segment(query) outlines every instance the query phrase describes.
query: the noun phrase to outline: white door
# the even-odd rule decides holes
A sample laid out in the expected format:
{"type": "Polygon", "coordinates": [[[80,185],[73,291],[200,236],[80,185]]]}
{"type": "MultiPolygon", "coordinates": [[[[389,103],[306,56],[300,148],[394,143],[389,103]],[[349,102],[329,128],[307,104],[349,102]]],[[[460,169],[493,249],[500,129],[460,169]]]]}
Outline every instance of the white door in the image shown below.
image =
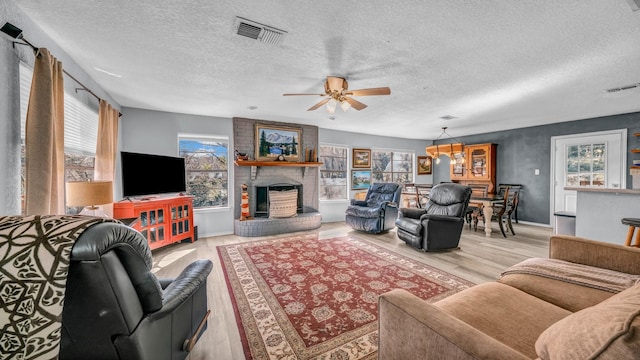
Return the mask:
{"type": "Polygon", "coordinates": [[[560,211],[568,211],[575,212],[577,195],[574,190],[565,190],[565,187],[590,187],[613,188],[626,188],[626,177],[625,170],[627,129],[553,137],[551,138],[552,183],[550,224],[553,224],[553,213],[560,211]]]}

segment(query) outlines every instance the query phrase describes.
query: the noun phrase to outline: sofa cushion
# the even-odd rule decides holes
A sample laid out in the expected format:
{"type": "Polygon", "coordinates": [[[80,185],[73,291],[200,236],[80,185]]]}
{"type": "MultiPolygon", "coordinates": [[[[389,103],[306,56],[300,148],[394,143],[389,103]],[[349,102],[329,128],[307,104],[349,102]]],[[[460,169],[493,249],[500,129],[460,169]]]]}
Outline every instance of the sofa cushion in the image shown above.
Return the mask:
{"type": "Polygon", "coordinates": [[[503,276],[496,281],[516,288],[536,297],[568,310],[572,312],[576,312],[583,309],[597,304],[616,294],[606,291],[569,283],[563,281],[530,274],[509,274],[503,276]],[[571,297],[566,295],[571,293],[571,297]]]}
{"type": "Polygon", "coordinates": [[[536,358],[535,341],[545,329],[565,317],[571,315],[571,312],[546,302],[510,286],[495,282],[491,282],[478,285],[433,303],[447,313],[466,323],[506,345],[531,358],[536,358]]]}
{"type": "Polygon", "coordinates": [[[537,354],[542,360],[555,359],[637,359],[640,352],[640,285],[636,285],[609,298],[601,303],[577,312],[555,323],[542,333],[535,344],[537,354]]]}

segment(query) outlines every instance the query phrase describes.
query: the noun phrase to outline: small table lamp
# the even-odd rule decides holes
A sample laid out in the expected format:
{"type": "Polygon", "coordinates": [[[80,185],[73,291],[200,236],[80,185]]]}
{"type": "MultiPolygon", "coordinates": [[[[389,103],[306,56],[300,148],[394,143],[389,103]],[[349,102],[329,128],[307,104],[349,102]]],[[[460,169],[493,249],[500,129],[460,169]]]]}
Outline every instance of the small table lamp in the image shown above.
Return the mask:
{"type": "Polygon", "coordinates": [[[84,206],[83,210],[79,214],[84,215],[108,217],[97,205],[101,205],[111,203],[113,202],[113,188],[112,181],[73,181],[71,182],[66,182],[66,192],[67,206],[84,206]]]}

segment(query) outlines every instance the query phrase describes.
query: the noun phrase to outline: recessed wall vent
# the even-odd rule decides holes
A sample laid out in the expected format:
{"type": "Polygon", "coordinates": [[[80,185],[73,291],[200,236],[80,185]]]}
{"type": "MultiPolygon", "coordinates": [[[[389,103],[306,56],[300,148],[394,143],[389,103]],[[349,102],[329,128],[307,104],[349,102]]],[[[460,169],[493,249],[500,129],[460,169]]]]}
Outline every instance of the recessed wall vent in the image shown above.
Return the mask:
{"type": "Polygon", "coordinates": [[[639,87],[640,87],[640,83],[636,83],[624,86],[607,89],[606,88],[605,92],[610,93],[616,93],[621,91],[633,89],[639,87]]]}
{"type": "Polygon", "coordinates": [[[282,30],[240,17],[236,17],[234,28],[234,33],[243,36],[269,44],[278,44],[287,32],[282,30]]]}

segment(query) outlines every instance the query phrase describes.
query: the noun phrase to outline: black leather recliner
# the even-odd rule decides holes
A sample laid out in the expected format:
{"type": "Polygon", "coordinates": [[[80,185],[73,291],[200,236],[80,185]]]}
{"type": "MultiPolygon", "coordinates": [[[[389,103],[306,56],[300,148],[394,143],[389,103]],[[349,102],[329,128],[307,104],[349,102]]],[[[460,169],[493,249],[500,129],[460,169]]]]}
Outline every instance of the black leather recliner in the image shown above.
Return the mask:
{"type": "Polygon", "coordinates": [[[464,219],[472,191],[470,187],[454,183],[443,183],[433,187],[428,201],[424,209],[410,208],[400,208],[399,217],[396,221],[398,238],[417,249],[427,251],[457,248],[464,223],[464,219]]]}
{"type": "Polygon", "coordinates": [[[396,219],[398,215],[398,205],[402,190],[402,185],[395,183],[373,183],[367,193],[365,200],[358,200],[352,199],[350,204],[345,211],[346,215],[346,224],[354,229],[371,233],[379,233],[387,231],[394,228],[396,219]]]}
{"type": "Polygon", "coordinates": [[[73,246],[64,302],[62,321],[60,359],[114,359],[167,360],[184,359],[206,327],[208,312],[207,308],[206,279],[212,268],[211,260],[198,260],[187,266],[177,278],[158,280],[152,272],[152,257],[147,241],[140,233],[120,223],[101,223],[92,226],[83,232],[73,246]]]}

